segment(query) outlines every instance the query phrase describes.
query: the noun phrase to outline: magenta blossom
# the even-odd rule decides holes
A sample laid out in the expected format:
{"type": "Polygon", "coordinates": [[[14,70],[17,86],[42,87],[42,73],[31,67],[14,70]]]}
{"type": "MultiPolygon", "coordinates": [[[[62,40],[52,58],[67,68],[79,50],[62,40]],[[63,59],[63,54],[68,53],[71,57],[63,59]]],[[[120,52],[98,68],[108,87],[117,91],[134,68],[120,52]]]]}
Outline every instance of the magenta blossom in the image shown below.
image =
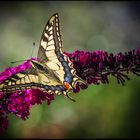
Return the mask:
{"type": "Polygon", "coordinates": [[[27,119],[30,114],[30,112],[29,111],[32,106],[36,104],[42,104],[43,101],[46,101],[48,105],[49,105],[52,100],[54,100],[54,96],[53,94],[49,94],[38,89],[27,89],[29,90],[20,91],[14,92],[16,93],[10,94],[8,95],[3,92],[0,92],[0,131],[3,132],[3,130],[7,128],[8,122],[7,118],[8,114],[12,113],[21,118],[24,120],[27,119]]]}
{"type": "MultiPolygon", "coordinates": [[[[108,54],[107,52],[99,50],[99,51],[88,52],[86,51],[80,51],[78,50],[73,53],[69,53],[65,52],[65,53],[70,59],[73,63],[76,70],[77,75],[86,81],[87,81],[88,84],[95,84],[99,85],[100,83],[104,84],[109,83],[109,75],[110,75],[114,76],[117,80],[118,84],[120,84],[124,85],[125,81],[130,79],[128,76],[129,72],[133,72],[132,73],[137,75],[138,77],[140,74],[140,47],[138,50],[128,51],[130,52],[121,53],[121,52],[115,55],[111,54],[113,53],[108,54]]],[[[80,90],[80,86],[82,89],[87,88],[88,85],[81,84],[83,85],[78,85],[76,90],[74,91],[77,92],[80,90]]]]}
{"type": "MultiPolygon", "coordinates": [[[[125,80],[129,80],[128,74],[131,72],[139,76],[140,72],[140,47],[138,50],[134,50],[123,54],[121,52],[115,55],[111,54],[113,53],[108,54],[107,52],[101,51],[92,51],[94,52],[80,51],[78,50],[73,53],[69,53],[65,52],[63,53],[68,56],[73,64],[77,75],[87,82],[87,85],[78,83],[75,90],[73,91],[76,93],[80,91],[80,89],[85,89],[87,88],[89,84],[97,84],[97,85],[101,83],[104,84],[109,83],[109,75],[113,76],[117,79],[118,83],[124,85],[125,81],[125,80]]],[[[39,89],[28,89],[21,91],[17,91],[13,93],[8,93],[0,92],[0,131],[2,132],[7,128],[8,124],[8,120],[7,118],[10,113],[14,114],[24,120],[27,119],[30,114],[30,109],[33,105],[38,104],[42,104],[43,101],[46,101],[49,106],[50,102],[55,99],[53,94],[49,94],[46,92],[44,92],[39,89]]],[[[23,64],[16,67],[9,68],[0,74],[0,83],[2,83],[7,79],[13,75],[14,75],[24,70],[31,68],[30,60],[34,60],[32,59],[38,60],[37,58],[33,58],[28,60],[24,63],[23,64]]]]}
{"type": "Polygon", "coordinates": [[[22,64],[21,65],[10,68],[7,68],[4,72],[0,73],[0,83],[1,83],[11,76],[16,74],[24,70],[28,69],[32,67],[30,63],[31,60],[39,60],[36,58],[32,58],[26,61],[22,64]]]}

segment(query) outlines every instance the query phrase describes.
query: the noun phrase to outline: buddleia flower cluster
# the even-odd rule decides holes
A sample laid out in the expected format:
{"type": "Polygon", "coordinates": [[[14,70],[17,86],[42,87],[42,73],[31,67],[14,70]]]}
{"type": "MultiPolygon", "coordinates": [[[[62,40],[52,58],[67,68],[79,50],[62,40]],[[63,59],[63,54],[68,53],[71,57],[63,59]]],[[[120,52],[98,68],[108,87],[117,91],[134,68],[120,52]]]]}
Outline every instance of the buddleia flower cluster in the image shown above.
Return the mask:
{"type": "MultiPolygon", "coordinates": [[[[117,80],[118,85],[119,84],[124,85],[126,80],[129,80],[128,74],[131,72],[139,77],[140,73],[140,47],[139,49],[130,51],[129,52],[121,53],[121,52],[115,55],[112,53],[109,54],[108,52],[99,50],[90,52],[88,51],[80,51],[78,50],[73,53],[64,52],[64,54],[68,56],[73,64],[75,69],[76,69],[76,74],[81,78],[87,82],[87,85],[83,84],[77,83],[76,88],[73,92],[78,93],[81,89],[85,89],[91,84],[97,84],[95,85],[104,84],[108,84],[109,82],[109,77],[110,75],[114,76],[117,80]]],[[[15,91],[14,93],[0,92],[0,131],[3,132],[8,126],[8,115],[10,114],[14,114],[18,117],[24,120],[25,120],[29,117],[30,113],[30,109],[36,104],[42,104],[42,102],[47,102],[48,106],[54,98],[55,95],[42,91],[39,89],[26,89],[19,92],[20,91],[15,91]]],[[[14,67],[6,69],[5,71],[0,74],[0,84],[13,75],[14,75],[24,70],[26,70],[32,67],[30,63],[30,61],[34,59],[37,60],[37,58],[33,58],[28,60],[21,65],[14,67]]]]}
{"type": "Polygon", "coordinates": [[[118,84],[125,85],[125,81],[130,79],[128,75],[131,71],[134,75],[140,76],[140,47],[138,50],[128,51],[130,52],[121,53],[121,52],[115,55],[112,53],[109,54],[108,52],[99,50],[97,51],[87,52],[89,51],[80,51],[78,50],[73,53],[69,53],[65,52],[65,53],[70,59],[73,63],[76,70],[78,76],[85,80],[88,84],[87,85],[81,84],[83,85],[77,85],[75,92],[79,92],[80,88],[84,89],[88,87],[89,84],[94,84],[99,85],[100,83],[104,84],[108,84],[109,82],[109,77],[110,75],[116,78],[118,84]]]}

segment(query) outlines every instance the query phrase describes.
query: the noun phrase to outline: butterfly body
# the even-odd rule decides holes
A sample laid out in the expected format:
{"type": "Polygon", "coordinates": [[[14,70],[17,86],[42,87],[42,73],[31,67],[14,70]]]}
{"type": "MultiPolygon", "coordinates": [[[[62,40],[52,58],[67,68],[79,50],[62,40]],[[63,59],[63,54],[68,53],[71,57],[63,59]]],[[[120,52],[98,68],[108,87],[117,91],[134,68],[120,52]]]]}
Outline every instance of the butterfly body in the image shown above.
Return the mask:
{"type": "Polygon", "coordinates": [[[0,90],[7,92],[14,92],[17,90],[23,90],[33,88],[39,88],[42,90],[46,91],[51,94],[60,94],[65,95],[69,97],[67,93],[74,89],[78,81],[79,82],[86,83],[81,78],[76,75],[76,71],[74,68],[72,63],[67,56],[63,53],[62,42],[60,31],[60,25],[58,13],[55,14],[49,19],[44,29],[41,37],[39,49],[38,54],[37,56],[38,60],[31,60],[30,63],[32,66],[32,68],[25,70],[21,71],[21,72],[14,75],[5,80],[4,82],[0,84],[0,90]]]}

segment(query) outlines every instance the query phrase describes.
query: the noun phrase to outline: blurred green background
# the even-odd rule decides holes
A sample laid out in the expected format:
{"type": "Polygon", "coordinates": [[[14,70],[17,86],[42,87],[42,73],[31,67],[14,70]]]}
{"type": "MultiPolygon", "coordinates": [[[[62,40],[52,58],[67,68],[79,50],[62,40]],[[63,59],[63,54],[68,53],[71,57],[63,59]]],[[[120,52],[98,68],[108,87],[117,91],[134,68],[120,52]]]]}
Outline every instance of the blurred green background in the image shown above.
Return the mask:
{"type": "MultiPolygon", "coordinates": [[[[101,50],[115,53],[129,51],[140,47],[140,2],[103,2],[92,1],[94,2],[86,1],[82,2],[78,1],[44,1],[40,2],[34,1],[27,2],[21,1],[23,2],[0,2],[0,72],[4,71],[5,68],[15,66],[10,64],[11,61],[24,60],[29,59],[31,56],[36,57],[38,49],[41,34],[46,23],[52,14],[58,12],[60,16],[61,28],[64,47],[64,51],[72,52],[76,50],[101,50]],[[35,42],[36,46],[33,46],[33,42],[35,42]]],[[[9,127],[5,134],[1,135],[0,137],[7,138],[127,138],[136,138],[140,137],[140,78],[130,73],[130,81],[127,81],[125,86],[118,85],[115,78],[110,77],[110,84],[106,85],[91,85],[87,90],[83,90],[77,94],[71,94],[77,101],[74,103],[66,99],[61,96],[57,96],[50,106],[48,106],[44,103],[43,105],[35,106],[30,110],[31,114],[27,120],[23,121],[12,114],[9,118],[9,127]]]]}

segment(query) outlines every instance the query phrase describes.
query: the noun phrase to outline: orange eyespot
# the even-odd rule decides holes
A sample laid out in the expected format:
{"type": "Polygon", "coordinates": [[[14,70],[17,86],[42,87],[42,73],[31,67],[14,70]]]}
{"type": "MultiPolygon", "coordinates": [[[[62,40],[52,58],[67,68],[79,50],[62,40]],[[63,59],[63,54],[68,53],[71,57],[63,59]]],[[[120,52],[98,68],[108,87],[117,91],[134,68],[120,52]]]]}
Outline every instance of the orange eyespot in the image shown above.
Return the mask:
{"type": "Polygon", "coordinates": [[[71,89],[71,85],[67,82],[64,82],[64,85],[67,90],[70,90],[71,89]]]}

